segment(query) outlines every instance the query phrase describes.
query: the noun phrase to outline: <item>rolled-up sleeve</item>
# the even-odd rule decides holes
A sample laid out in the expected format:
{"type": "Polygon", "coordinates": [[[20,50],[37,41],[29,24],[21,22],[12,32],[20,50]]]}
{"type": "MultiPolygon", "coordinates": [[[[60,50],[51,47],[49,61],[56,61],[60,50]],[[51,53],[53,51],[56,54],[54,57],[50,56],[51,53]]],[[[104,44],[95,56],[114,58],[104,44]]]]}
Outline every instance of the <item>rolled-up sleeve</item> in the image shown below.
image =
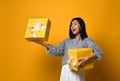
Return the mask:
{"type": "Polygon", "coordinates": [[[93,49],[93,53],[97,56],[97,60],[100,60],[102,58],[103,54],[103,52],[95,42],[91,39],[90,38],[87,42],[88,44],[88,48],[92,48],[93,49]]]}
{"type": "Polygon", "coordinates": [[[50,46],[47,50],[48,54],[54,56],[63,56],[64,54],[65,42],[64,40],[63,42],[55,46],[51,45],[50,46]]]}

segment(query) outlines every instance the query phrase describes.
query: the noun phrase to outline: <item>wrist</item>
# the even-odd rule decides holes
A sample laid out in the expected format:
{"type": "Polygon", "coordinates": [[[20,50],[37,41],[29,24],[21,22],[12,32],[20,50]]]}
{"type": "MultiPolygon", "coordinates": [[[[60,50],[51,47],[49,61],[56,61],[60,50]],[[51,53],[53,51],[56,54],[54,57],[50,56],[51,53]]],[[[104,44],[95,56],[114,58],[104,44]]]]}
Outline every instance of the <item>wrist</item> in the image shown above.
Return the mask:
{"type": "Polygon", "coordinates": [[[87,61],[88,60],[96,60],[97,58],[97,57],[94,53],[92,56],[88,57],[87,61]]]}

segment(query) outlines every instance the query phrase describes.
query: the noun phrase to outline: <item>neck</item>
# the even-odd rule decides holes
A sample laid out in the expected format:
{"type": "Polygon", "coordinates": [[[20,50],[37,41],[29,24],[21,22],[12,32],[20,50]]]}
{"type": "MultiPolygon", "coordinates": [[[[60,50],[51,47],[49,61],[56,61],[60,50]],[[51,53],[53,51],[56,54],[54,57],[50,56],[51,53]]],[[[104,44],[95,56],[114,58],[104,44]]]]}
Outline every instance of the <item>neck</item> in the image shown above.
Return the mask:
{"type": "Polygon", "coordinates": [[[80,34],[76,34],[75,39],[76,39],[80,38],[80,34]]]}

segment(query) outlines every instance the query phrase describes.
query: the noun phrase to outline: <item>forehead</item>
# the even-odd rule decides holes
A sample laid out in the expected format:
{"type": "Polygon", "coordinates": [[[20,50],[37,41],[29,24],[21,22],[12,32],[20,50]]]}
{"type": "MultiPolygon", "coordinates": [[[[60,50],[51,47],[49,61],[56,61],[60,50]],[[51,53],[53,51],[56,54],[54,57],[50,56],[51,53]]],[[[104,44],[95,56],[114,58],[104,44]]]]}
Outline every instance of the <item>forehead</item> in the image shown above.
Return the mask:
{"type": "Polygon", "coordinates": [[[72,24],[77,23],[79,24],[80,23],[76,20],[74,20],[73,19],[72,24]]]}

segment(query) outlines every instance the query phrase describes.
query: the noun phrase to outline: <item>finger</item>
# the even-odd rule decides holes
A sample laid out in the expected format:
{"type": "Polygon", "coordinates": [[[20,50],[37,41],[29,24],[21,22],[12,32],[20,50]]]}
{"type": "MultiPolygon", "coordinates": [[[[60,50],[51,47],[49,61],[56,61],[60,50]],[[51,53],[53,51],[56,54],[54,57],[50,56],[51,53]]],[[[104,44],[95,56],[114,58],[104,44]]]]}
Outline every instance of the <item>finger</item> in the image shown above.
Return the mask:
{"type": "Polygon", "coordinates": [[[84,57],[80,57],[82,58],[78,58],[78,61],[80,61],[84,60],[84,57]]]}
{"type": "Polygon", "coordinates": [[[76,60],[80,61],[83,59],[79,58],[76,60]]]}
{"type": "Polygon", "coordinates": [[[82,68],[81,64],[80,66],[77,67],[80,71],[82,68]]]}
{"type": "Polygon", "coordinates": [[[82,63],[80,63],[79,67],[81,68],[82,67],[82,63]]]}
{"type": "Polygon", "coordinates": [[[74,66],[79,67],[81,63],[81,62],[79,62],[74,66]]]}
{"type": "Polygon", "coordinates": [[[37,38],[32,38],[32,41],[36,41],[34,42],[38,41],[37,38]]]}

